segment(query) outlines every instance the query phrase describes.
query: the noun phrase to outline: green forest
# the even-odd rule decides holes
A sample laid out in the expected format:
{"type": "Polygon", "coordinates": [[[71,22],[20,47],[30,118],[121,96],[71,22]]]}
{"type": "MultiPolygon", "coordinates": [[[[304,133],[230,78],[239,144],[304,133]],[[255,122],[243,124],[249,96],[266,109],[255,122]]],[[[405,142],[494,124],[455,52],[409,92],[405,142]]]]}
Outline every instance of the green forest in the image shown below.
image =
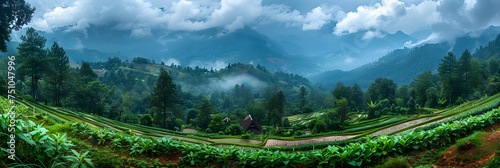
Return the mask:
{"type": "MultiPolygon", "coordinates": [[[[64,49],[55,43],[46,48],[46,39],[31,28],[20,38],[24,41],[17,47],[19,55],[16,56],[16,91],[19,98],[105,117],[127,123],[133,123],[169,129],[195,128],[201,132],[227,134],[226,126],[239,123],[249,114],[263,125],[291,127],[290,122],[281,119],[282,117],[313,112],[324,109],[334,108],[323,117],[307,125],[298,125],[294,128],[297,133],[304,129],[310,129],[315,133],[341,130],[349,126],[346,116],[350,111],[365,115],[369,120],[386,115],[406,115],[431,113],[427,108],[444,108],[498,93],[500,86],[499,61],[494,57],[485,60],[482,56],[473,56],[467,49],[462,53],[455,54],[450,52],[442,58],[437,75],[426,70],[408,84],[400,85],[387,78],[376,78],[364,92],[357,84],[346,86],[339,81],[333,90],[325,90],[326,86],[311,83],[303,76],[281,72],[271,72],[261,65],[230,63],[224,68],[219,70],[160,63],[141,57],[123,61],[116,57],[104,62],[87,62],[71,67],[64,49]],[[242,76],[249,80],[228,87],[217,86],[217,82],[228,80],[242,76]],[[223,121],[226,116],[231,120],[228,124],[223,121]],[[481,57],[483,61],[479,61],[476,57],[481,57]]],[[[485,47],[476,50],[477,55],[494,51],[500,39],[498,38],[485,47]]],[[[6,95],[7,76],[2,76],[2,94],[6,95]]]]}
{"type": "MultiPolygon", "coordinates": [[[[12,31],[20,29],[29,22],[35,9],[23,1],[11,0],[4,6],[20,3],[9,7],[10,14],[0,12],[0,16],[5,15],[0,27],[0,138],[0,165],[4,167],[185,167],[413,167],[454,166],[464,167],[500,165],[500,147],[497,135],[500,125],[500,34],[486,45],[473,50],[443,52],[446,47],[439,44],[427,44],[410,49],[406,48],[395,50],[374,64],[397,62],[391,71],[412,71],[428,68],[427,64],[433,64],[430,54],[441,53],[438,68],[415,72],[415,77],[408,83],[397,82],[410,77],[396,73],[396,79],[376,76],[374,71],[362,73],[360,83],[346,84],[339,82],[333,85],[311,82],[307,77],[277,70],[270,70],[261,64],[229,63],[221,68],[167,64],[147,56],[137,56],[130,60],[117,57],[108,57],[106,61],[94,62],[70,62],[72,55],[56,42],[49,44],[41,32],[30,26],[20,38],[21,42],[9,42],[12,31]],[[411,64],[419,57],[419,64],[411,64]],[[400,55],[411,55],[404,58],[400,55]]],[[[357,73],[367,67],[382,68],[368,64],[351,72],[357,73]]]]}

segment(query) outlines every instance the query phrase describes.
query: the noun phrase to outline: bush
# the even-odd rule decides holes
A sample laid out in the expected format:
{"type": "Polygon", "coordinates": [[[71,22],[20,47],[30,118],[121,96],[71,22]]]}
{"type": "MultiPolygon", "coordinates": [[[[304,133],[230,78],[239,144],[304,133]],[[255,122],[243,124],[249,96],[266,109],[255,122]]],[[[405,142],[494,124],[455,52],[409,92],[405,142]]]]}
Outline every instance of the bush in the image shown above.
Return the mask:
{"type": "Polygon", "coordinates": [[[251,135],[249,134],[245,134],[241,135],[241,138],[244,139],[250,139],[251,137],[251,135]]]}
{"type": "Polygon", "coordinates": [[[465,101],[462,97],[458,97],[456,101],[454,102],[458,105],[460,105],[464,103],[465,101]]]}
{"type": "Polygon", "coordinates": [[[212,130],[209,128],[208,127],[205,131],[205,133],[212,133],[212,130]]]}
{"type": "Polygon", "coordinates": [[[309,113],[314,112],[314,110],[310,105],[306,105],[302,108],[302,112],[305,113],[309,113]]]}
{"type": "Polygon", "coordinates": [[[243,132],[243,128],[238,124],[231,124],[230,126],[225,129],[226,134],[231,135],[241,135],[243,132]]]}
{"type": "Polygon", "coordinates": [[[384,162],[384,164],[374,167],[377,168],[410,168],[411,166],[408,162],[408,157],[398,156],[394,158],[391,158],[393,157],[386,159],[388,160],[384,162]]]}
{"type": "Polygon", "coordinates": [[[288,118],[285,118],[283,121],[283,126],[286,127],[290,127],[290,123],[288,118]]]}
{"type": "Polygon", "coordinates": [[[223,131],[219,131],[218,134],[219,135],[225,135],[223,131]]]}
{"type": "Polygon", "coordinates": [[[145,116],[144,114],[140,120],[140,122],[142,125],[151,126],[152,126],[152,123],[153,119],[150,114],[145,114],[145,116]]]}

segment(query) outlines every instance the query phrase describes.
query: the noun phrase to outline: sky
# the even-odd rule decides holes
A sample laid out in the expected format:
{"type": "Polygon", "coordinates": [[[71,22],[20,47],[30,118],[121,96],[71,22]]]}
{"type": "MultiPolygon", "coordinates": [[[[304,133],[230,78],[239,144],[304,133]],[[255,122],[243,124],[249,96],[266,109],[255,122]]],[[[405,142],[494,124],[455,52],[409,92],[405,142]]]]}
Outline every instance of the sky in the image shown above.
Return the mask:
{"type": "Polygon", "coordinates": [[[222,33],[230,33],[246,26],[257,27],[268,24],[273,24],[287,28],[297,28],[303,31],[318,31],[330,22],[336,25],[328,31],[338,36],[360,32],[364,33],[363,39],[383,38],[384,32],[393,33],[400,31],[409,34],[421,31],[428,31],[432,32],[426,40],[441,40],[451,39],[464,33],[480,30],[492,26],[500,26],[500,0],[348,0],[316,0],[312,1],[298,0],[26,0],[37,8],[31,21],[27,26],[51,33],[54,28],[63,28],[67,31],[76,31],[85,34],[87,29],[91,26],[106,26],[113,29],[130,31],[130,37],[138,38],[153,36],[152,30],[178,31],[176,30],[196,31],[214,28],[219,28],[222,33]]]}

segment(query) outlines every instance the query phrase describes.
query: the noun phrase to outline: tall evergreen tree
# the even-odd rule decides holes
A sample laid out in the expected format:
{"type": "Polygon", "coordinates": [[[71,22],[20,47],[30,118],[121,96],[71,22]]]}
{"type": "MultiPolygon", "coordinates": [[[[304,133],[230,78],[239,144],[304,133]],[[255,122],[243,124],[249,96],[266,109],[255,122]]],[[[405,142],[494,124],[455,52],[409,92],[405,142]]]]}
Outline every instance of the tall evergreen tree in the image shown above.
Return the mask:
{"type": "Polygon", "coordinates": [[[44,49],[46,40],[43,36],[39,35],[34,28],[29,28],[26,33],[26,35],[22,35],[21,38],[22,42],[17,49],[19,50],[19,56],[22,63],[18,68],[18,72],[22,75],[31,77],[31,81],[32,95],[36,102],[36,93],[38,86],[38,82],[41,78],[45,70],[49,68],[46,63],[51,59],[47,59],[46,55],[46,50],[44,49]]]}
{"type": "Polygon", "coordinates": [[[83,63],[80,69],[79,73],[82,78],[82,81],[86,84],[96,79],[97,79],[98,75],[91,69],[89,62],[83,62],[83,63]]]}
{"type": "Polygon", "coordinates": [[[204,98],[201,103],[197,107],[200,113],[197,119],[197,126],[204,130],[209,126],[211,119],[211,114],[215,114],[216,112],[215,108],[212,105],[208,99],[204,98]]]}
{"type": "Polygon", "coordinates": [[[341,125],[344,123],[347,118],[348,108],[348,103],[347,99],[343,98],[336,100],[337,112],[338,113],[340,117],[340,121],[341,125]]]}
{"type": "Polygon", "coordinates": [[[159,114],[163,116],[163,128],[166,128],[166,125],[167,113],[169,113],[173,116],[174,116],[173,112],[176,111],[176,105],[182,103],[177,94],[176,89],[176,84],[174,84],[172,79],[170,75],[165,71],[162,71],[159,76],[155,86],[151,95],[150,105],[155,107],[159,109],[161,113],[159,114]]]}
{"type": "Polygon", "coordinates": [[[61,101],[66,95],[66,91],[64,84],[68,76],[70,69],[69,64],[69,60],[63,48],[59,46],[55,41],[48,53],[48,57],[55,59],[50,62],[50,69],[46,75],[46,80],[51,86],[52,98],[56,106],[62,106],[61,101]]]}
{"type": "Polygon", "coordinates": [[[352,87],[351,90],[351,95],[350,99],[351,103],[351,108],[359,110],[363,109],[363,94],[364,94],[359,85],[355,83],[352,87]]]}
{"type": "Polygon", "coordinates": [[[13,29],[16,30],[20,30],[24,24],[25,25],[29,23],[36,8],[30,6],[30,4],[25,2],[25,0],[2,0],[0,3],[0,52],[6,52],[7,50],[6,42],[10,41],[10,35],[13,29]]]}
{"type": "Polygon", "coordinates": [[[427,101],[427,89],[432,88],[430,87],[435,87],[435,85],[433,81],[433,76],[431,72],[430,71],[426,71],[418,77],[416,78],[415,91],[416,96],[415,97],[416,104],[421,105],[419,106],[424,106],[427,101]]]}
{"type": "Polygon", "coordinates": [[[397,84],[393,82],[393,80],[385,78],[376,78],[374,82],[370,84],[370,85],[365,93],[366,94],[368,99],[365,101],[368,102],[372,101],[377,102],[386,99],[388,99],[391,103],[395,102],[395,93],[397,88],[397,84]]]}
{"type": "Polygon", "coordinates": [[[438,73],[441,79],[442,94],[448,96],[449,102],[450,103],[452,103],[452,95],[455,91],[454,90],[454,85],[456,81],[455,75],[457,71],[457,64],[455,55],[451,52],[448,52],[448,55],[441,59],[441,63],[438,69],[439,73],[438,73]]]}
{"type": "Polygon", "coordinates": [[[299,108],[301,109],[307,104],[307,100],[306,98],[307,92],[305,87],[303,86],[301,86],[299,90],[299,108]]]}
{"type": "Polygon", "coordinates": [[[269,122],[267,122],[271,125],[278,125],[278,127],[281,123],[281,119],[285,108],[285,105],[286,99],[284,94],[283,91],[279,91],[274,95],[272,96],[268,103],[268,118],[269,122]]]}
{"type": "Polygon", "coordinates": [[[337,99],[345,98],[348,99],[351,97],[351,89],[348,87],[344,86],[344,84],[340,82],[338,82],[335,89],[332,91],[332,95],[337,99]]]}
{"type": "Polygon", "coordinates": [[[465,85],[465,97],[467,100],[469,91],[468,88],[470,86],[468,86],[470,78],[470,72],[472,68],[472,57],[470,52],[466,49],[462,54],[462,55],[459,59],[459,69],[461,73],[459,74],[466,76],[464,77],[465,85]]]}

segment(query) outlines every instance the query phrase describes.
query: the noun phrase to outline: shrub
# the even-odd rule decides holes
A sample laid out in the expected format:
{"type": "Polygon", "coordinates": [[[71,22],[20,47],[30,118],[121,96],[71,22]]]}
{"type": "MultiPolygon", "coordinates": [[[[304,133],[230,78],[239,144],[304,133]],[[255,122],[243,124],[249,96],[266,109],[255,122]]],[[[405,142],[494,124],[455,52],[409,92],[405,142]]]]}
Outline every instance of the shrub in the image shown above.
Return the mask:
{"type": "Polygon", "coordinates": [[[241,138],[244,139],[250,139],[251,137],[251,135],[249,134],[245,134],[241,135],[241,138]]]}
{"type": "Polygon", "coordinates": [[[238,124],[231,124],[230,126],[225,129],[226,134],[231,135],[241,135],[243,132],[243,128],[238,124]]]}
{"type": "Polygon", "coordinates": [[[314,112],[314,110],[310,105],[306,105],[302,108],[302,112],[305,113],[309,113],[314,112]]]}
{"type": "Polygon", "coordinates": [[[285,118],[283,121],[283,126],[286,127],[290,127],[290,123],[288,118],[285,118]]]}
{"type": "Polygon", "coordinates": [[[384,162],[384,164],[374,167],[377,168],[410,168],[411,166],[408,162],[408,157],[398,156],[394,158],[391,158],[393,157],[386,159],[388,160],[384,162]]]}
{"type": "Polygon", "coordinates": [[[209,128],[208,127],[205,131],[205,133],[212,133],[212,130],[209,128]]]}

